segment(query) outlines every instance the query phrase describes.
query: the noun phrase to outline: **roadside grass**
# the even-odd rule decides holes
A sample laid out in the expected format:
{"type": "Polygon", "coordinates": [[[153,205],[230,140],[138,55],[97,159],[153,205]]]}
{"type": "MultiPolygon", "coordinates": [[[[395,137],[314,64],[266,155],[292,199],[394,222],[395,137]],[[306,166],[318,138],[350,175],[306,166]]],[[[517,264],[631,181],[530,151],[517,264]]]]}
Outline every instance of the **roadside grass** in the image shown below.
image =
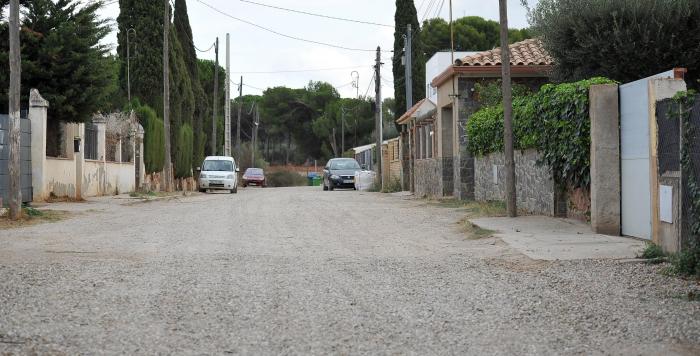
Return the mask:
{"type": "Polygon", "coordinates": [[[647,242],[645,245],[645,247],[637,257],[637,258],[651,260],[657,260],[661,262],[666,256],[666,255],[660,246],[653,243],[647,242]]]}
{"type": "Polygon", "coordinates": [[[9,218],[9,211],[3,209],[0,213],[0,229],[7,229],[24,227],[44,223],[53,223],[62,220],[68,216],[68,213],[64,211],[52,210],[40,210],[30,207],[24,207],[22,210],[22,217],[18,220],[13,220],[9,218]]]}
{"type": "Polygon", "coordinates": [[[130,192],[129,195],[130,197],[135,198],[147,199],[157,197],[167,196],[167,193],[150,191],[143,191],[145,192],[140,191],[130,192]]]}

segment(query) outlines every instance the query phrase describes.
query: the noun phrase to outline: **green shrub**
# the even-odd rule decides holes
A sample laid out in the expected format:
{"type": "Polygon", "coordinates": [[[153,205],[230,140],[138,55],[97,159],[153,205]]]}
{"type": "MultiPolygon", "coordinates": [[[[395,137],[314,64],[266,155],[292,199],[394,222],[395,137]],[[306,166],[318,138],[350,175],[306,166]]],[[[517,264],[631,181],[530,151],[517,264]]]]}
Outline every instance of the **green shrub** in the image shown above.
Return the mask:
{"type": "Polygon", "coordinates": [[[642,252],[638,257],[638,258],[647,259],[656,259],[661,258],[665,256],[665,254],[660,246],[653,243],[646,243],[645,248],[642,252]]]}
{"type": "Polygon", "coordinates": [[[700,278],[700,249],[694,248],[672,255],[670,259],[671,264],[670,269],[671,273],[682,276],[700,278]]]}
{"type": "MultiPolygon", "coordinates": [[[[578,82],[555,85],[550,84],[543,86],[539,92],[530,96],[518,97],[513,100],[513,120],[514,142],[516,149],[536,148],[542,155],[542,163],[546,164],[554,174],[555,180],[560,186],[580,187],[587,188],[590,183],[590,128],[588,91],[591,85],[614,83],[606,78],[594,78],[578,82]]],[[[478,155],[503,151],[503,109],[501,105],[485,107],[472,115],[465,128],[469,138],[468,145],[471,152],[478,155]]]]}
{"type": "Polygon", "coordinates": [[[174,166],[176,178],[190,177],[192,174],[192,167],[193,149],[194,141],[192,128],[187,124],[183,124],[178,130],[175,148],[175,166],[174,166]]]}
{"type": "Polygon", "coordinates": [[[147,173],[162,172],[164,164],[164,128],[163,121],[157,117],[156,112],[147,105],[135,107],[134,111],[143,127],[144,127],[144,162],[147,173]]]}
{"type": "Polygon", "coordinates": [[[303,186],[308,185],[308,179],[305,177],[295,172],[283,171],[278,171],[280,172],[266,173],[266,182],[267,186],[272,187],[282,187],[303,186]]]}
{"type": "Polygon", "coordinates": [[[391,193],[400,192],[402,191],[402,187],[400,178],[393,178],[384,184],[384,187],[382,191],[384,193],[391,193]]]}

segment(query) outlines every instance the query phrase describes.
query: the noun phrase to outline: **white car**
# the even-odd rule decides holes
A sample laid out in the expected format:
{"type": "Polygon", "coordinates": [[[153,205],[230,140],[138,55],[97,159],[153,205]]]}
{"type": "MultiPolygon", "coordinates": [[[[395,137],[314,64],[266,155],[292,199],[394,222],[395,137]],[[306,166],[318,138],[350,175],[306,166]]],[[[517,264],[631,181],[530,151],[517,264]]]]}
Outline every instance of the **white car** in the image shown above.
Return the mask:
{"type": "Polygon", "coordinates": [[[202,166],[197,168],[197,171],[200,172],[198,183],[198,190],[203,193],[209,190],[227,190],[231,193],[237,193],[238,183],[238,175],[239,169],[236,164],[235,160],[231,157],[223,156],[210,156],[205,158],[202,166]]]}

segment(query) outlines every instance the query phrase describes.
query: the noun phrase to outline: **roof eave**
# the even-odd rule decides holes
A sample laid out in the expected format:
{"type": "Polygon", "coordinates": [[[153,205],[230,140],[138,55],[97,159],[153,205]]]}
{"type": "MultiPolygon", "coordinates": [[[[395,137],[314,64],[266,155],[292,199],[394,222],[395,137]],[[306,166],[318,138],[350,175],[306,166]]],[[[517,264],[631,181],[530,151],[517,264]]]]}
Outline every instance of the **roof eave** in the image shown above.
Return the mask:
{"type": "MultiPolygon", "coordinates": [[[[485,78],[492,77],[501,77],[502,67],[501,65],[478,66],[453,66],[455,65],[449,67],[439,75],[433,79],[430,86],[438,87],[452,78],[456,74],[460,76],[469,77],[485,78]]],[[[515,77],[549,77],[553,67],[552,65],[511,65],[511,74],[515,77]]]]}

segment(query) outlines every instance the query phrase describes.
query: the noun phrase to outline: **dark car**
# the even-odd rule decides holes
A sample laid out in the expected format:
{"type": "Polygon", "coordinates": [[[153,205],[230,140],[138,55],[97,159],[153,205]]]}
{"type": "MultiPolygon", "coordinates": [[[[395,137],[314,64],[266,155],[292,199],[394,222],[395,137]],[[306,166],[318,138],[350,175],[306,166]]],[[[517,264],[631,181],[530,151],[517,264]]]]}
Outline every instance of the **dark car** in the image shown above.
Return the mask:
{"type": "Polygon", "coordinates": [[[248,168],[244,173],[242,181],[243,187],[251,186],[255,186],[266,187],[266,181],[263,169],[259,168],[248,168]]]}
{"type": "Polygon", "coordinates": [[[324,168],[323,177],[323,190],[333,190],[336,188],[351,188],[356,189],[355,184],[355,173],[362,169],[356,160],[351,158],[335,158],[328,161],[324,168]]]}

